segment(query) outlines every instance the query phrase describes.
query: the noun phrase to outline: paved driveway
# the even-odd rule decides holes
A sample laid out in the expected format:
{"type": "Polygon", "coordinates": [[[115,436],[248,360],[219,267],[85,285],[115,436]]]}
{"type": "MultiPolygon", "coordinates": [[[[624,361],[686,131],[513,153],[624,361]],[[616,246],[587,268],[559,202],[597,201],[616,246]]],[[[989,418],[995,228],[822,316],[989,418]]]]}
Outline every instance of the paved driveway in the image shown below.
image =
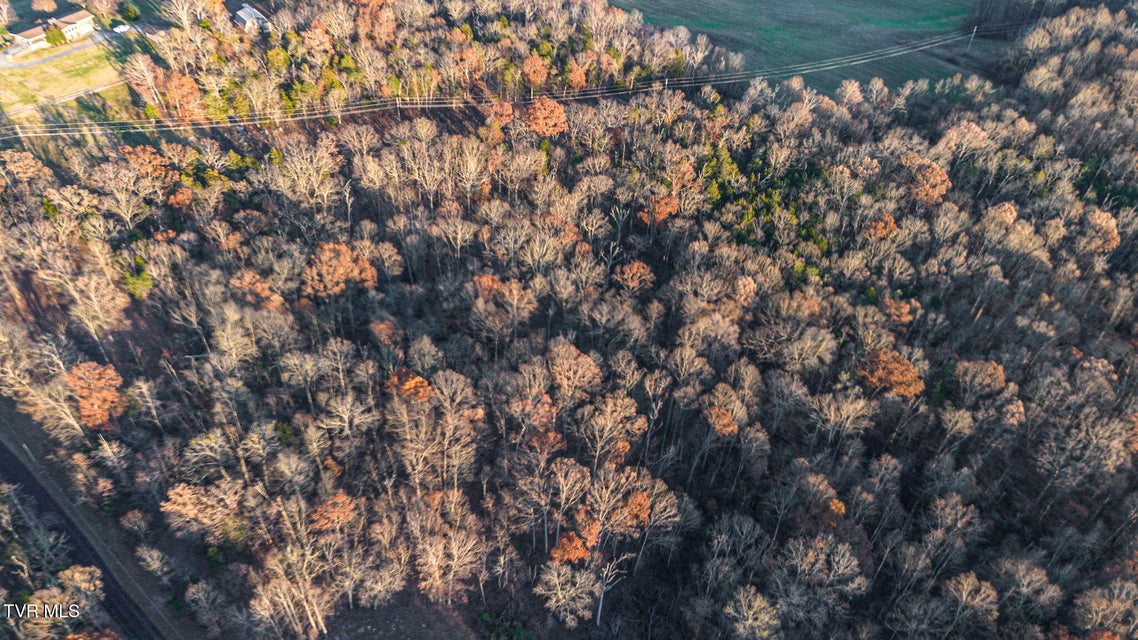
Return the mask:
{"type": "Polygon", "coordinates": [[[80,45],[40,59],[24,62],[8,62],[8,54],[0,55],[0,69],[19,69],[32,67],[61,58],[70,54],[96,45],[103,41],[122,35],[115,33],[109,33],[101,31],[95,31],[90,36],[87,42],[80,45]]]}

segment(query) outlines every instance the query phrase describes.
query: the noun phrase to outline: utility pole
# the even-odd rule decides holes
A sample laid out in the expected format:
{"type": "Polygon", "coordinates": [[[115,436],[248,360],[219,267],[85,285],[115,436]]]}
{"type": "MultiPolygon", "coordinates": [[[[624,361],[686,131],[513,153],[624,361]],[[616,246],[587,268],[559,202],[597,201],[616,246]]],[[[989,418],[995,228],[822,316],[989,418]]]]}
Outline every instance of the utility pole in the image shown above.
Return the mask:
{"type": "Polygon", "coordinates": [[[345,181],[343,188],[343,196],[346,207],[347,219],[349,229],[351,228],[352,222],[352,210],[353,198],[351,192],[351,179],[345,181]]]}
{"type": "Polygon", "coordinates": [[[970,38],[968,46],[966,53],[970,53],[970,50],[977,31],[977,26],[974,26],[970,38]]]}

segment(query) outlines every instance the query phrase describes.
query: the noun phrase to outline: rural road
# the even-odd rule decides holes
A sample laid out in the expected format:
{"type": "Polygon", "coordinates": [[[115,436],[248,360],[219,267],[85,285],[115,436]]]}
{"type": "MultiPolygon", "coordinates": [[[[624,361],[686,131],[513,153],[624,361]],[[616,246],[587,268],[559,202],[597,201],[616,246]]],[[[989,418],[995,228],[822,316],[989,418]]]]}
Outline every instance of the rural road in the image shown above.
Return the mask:
{"type": "Polygon", "coordinates": [[[0,480],[19,485],[24,493],[33,497],[39,509],[54,512],[61,517],[61,523],[57,528],[67,535],[73,547],[72,559],[79,563],[96,566],[101,570],[104,587],[104,608],[128,638],[135,640],[181,640],[181,634],[158,608],[166,605],[160,600],[155,604],[140,585],[135,582],[121,562],[106,546],[76,506],[71,503],[50,475],[50,471],[33,458],[31,452],[20,442],[17,430],[13,428],[12,420],[28,419],[15,411],[10,400],[0,398],[0,480]]]}
{"type": "Polygon", "coordinates": [[[55,60],[96,45],[111,38],[117,37],[121,34],[94,31],[88,41],[80,45],[40,59],[24,62],[11,63],[13,62],[7,62],[7,55],[0,55],[0,69],[18,69],[29,68],[55,60]]]}

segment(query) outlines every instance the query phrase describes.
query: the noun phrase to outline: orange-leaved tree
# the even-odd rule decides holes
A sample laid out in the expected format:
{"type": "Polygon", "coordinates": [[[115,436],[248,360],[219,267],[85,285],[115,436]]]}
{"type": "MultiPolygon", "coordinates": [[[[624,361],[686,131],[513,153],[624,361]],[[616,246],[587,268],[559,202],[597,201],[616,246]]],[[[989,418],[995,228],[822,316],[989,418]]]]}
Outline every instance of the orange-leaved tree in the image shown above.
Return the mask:
{"type": "Polygon", "coordinates": [[[646,224],[654,228],[658,228],[669,218],[677,214],[679,210],[679,198],[674,195],[653,195],[650,201],[650,204],[648,208],[639,212],[637,215],[640,220],[646,224]]]}
{"type": "Polygon", "coordinates": [[[614,271],[614,278],[616,282],[630,292],[634,293],[642,288],[651,286],[655,281],[655,277],[650,267],[642,261],[637,260],[625,265],[617,266],[614,271]]]}
{"type": "Polygon", "coordinates": [[[589,552],[584,541],[575,532],[562,532],[557,545],[550,551],[553,562],[559,564],[570,564],[586,560],[588,558],[589,552]]]}
{"type": "Polygon", "coordinates": [[[368,289],[374,288],[377,283],[377,270],[348,245],[341,243],[321,243],[307,268],[303,272],[303,292],[307,295],[319,297],[330,297],[345,292],[348,282],[355,282],[368,289]]]}
{"type": "Polygon", "coordinates": [[[535,53],[532,53],[522,61],[522,73],[526,84],[532,91],[540,88],[545,82],[549,75],[549,64],[545,59],[535,53]]]}
{"type": "Polygon", "coordinates": [[[547,97],[542,96],[529,106],[524,119],[527,126],[537,134],[544,137],[552,137],[568,130],[567,118],[563,105],[547,97]]]}
{"type": "Polygon", "coordinates": [[[907,398],[916,396],[924,391],[925,384],[915,366],[893,349],[879,349],[868,354],[857,373],[866,385],[875,389],[881,389],[898,396],[907,398]]]}
{"type": "Polygon", "coordinates": [[[315,509],[312,516],[311,529],[318,532],[341,532],[345,529],[353,527],[361,520],[361,512],[359,503],[340,490],[315,509]]]}
{"type": "Polygon", "coordinates": [[[952,185],[948,175],[939,165],[924,159],[914,153],[908,152],[902,159],[902,164],[909,168],[914,179],[910,185],[910,194],[921,204],[931,206],[940,203],[952,185]]]}
{"type": "Polygon", "coordinates": [[[420,403],[424,403],[431,399],[433,391],[428,381],[406,368],[401,367],[390,376],[386,383],[388,391],[405,401],[420,403]]]}
{"type": "Polygon", "coordinates": [[[80,422],[85,426],[92,429],[103,430],[109,429],[111,419],[122,414],[125,404],[124,400],[119,390],[123,380],[112,365],[99,365],[94,362],[83,362],[71,368],[64,377],[78,404],[80,422]]]}

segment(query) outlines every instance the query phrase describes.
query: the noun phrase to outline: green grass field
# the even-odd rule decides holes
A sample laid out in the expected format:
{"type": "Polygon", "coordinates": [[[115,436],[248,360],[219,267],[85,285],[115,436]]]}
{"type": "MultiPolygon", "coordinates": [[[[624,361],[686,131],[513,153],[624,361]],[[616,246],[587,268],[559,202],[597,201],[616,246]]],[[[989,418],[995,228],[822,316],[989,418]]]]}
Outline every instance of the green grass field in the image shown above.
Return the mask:
{"type": "MultiPolygon", "coordinates": [[[[641,10],[647,22],[663,27],[681,24],[696,32],[706,32],[715,44],[743,53],[749,69],[755,70],[810,62],[903,44],[931,36],[937,31],[961,27],[972,3],[968,0],[849,0],[842,2],[815,0],[709,0],[702,2],[687,0],[612,0],[619,8],[641,10]]],[[[830,91],[846,76],[865,81],[877,75],[891,85],[922,77],[943,77],[956,72],[967,71],[976,58],[964,58],[965,42],[952,46],[806,76],[808,84],[830,91]]],[[[973,48],[972,54],[983,52],[990,44],[979,42],[973,48]]]]}
{"type": "Polygon", "coordinates": [[[135,32],[124,36],[105,38],[92,46],[85,40],[69,45],[32,52],[18,58],[15,62],[26,63],[61,53],[67,54],[27,68],[0,68],[0,109],[9,114],[26,112],[28,106],[50,103],[57,99],[121,80],[120,68],[130,54],[140,51],[149,51],[149,43],[135,32]]]}
{"type": "Polygon", "coordinates": [[[112,50],[97,46],[76,51],[62,58],[24,69],[0,69],[0,107],[7,111],[53,99],[114,81],[119,75],[112,50]]]}

